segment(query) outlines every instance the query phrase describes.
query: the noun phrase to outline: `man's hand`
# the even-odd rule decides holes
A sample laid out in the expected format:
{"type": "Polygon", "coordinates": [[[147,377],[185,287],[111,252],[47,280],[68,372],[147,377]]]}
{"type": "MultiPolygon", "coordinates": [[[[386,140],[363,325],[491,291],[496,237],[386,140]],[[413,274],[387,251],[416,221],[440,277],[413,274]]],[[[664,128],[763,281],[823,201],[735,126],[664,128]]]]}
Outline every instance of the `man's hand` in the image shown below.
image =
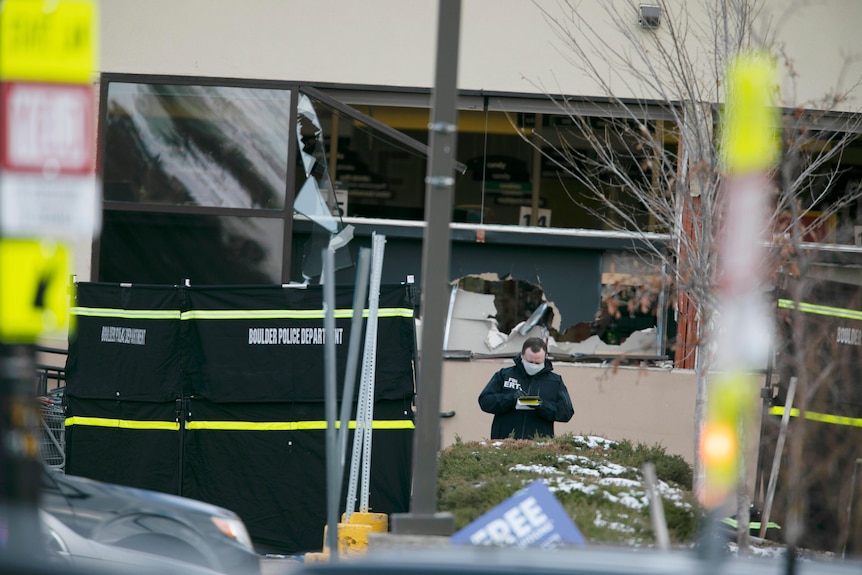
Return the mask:
{"type": "Polygon", "coordinates": [[[556,417],[556,406],[552,403],[546,403],[541,401],[537,407],[538,414],[542,417],[551,421],[554,421],[556,417]]]}

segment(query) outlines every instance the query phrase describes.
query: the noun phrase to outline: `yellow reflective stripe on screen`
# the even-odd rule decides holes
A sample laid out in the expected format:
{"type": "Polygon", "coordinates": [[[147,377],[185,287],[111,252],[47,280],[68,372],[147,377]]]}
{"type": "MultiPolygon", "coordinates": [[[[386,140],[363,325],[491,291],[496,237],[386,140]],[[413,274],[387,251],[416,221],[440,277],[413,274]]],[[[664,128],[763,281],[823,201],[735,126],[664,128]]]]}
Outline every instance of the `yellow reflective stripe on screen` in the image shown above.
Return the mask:
{"type": "MultiPolygon", "coordinates": [[[[857,427],[862,427],[862,418],[856,418],[806,411],[805,414],[805,419],[826,423],[833,424],[857,427]]],[[[783,415],[785,411],[784,406],[776,406],[769,409],[770,415],[783,415]]],[[[791,408],[790,413],[790,417],[800,417],[800,412],[798,408],[791,408]]]]}
{"type": "MultiPolygon", "coordinates": [[[[103,308],[73,307],[71,313],[78,316],[133,319],[166,319],[170,320],[235,319],[324,319],[324,310],[194,310],[183,312],[176,310],[130,310],[103,308]]],[[[413,310],[408,308],[383,308],[378,310],[378,317],[384,318],[393,317],[400,317],[413,318],[413,310]]],[[[353,309],[339,309],[334,312],[335,318],[353,318],[353,309]]],[[[363,317],[368,317],[369,312],[366,308],[363,312],[363,317]]]]}
{"type": "Polygon", "coordinates": [[[65,419],[65,423],[66,427],[75,426],[81,426],[102,427],[126,429],[155,430],[169,430],[178,431],[180,428],[179,423],[175,421],[153,421],[131,420],[78,416],[74,416],[65,419]]]}
{"type": "Polygon", "coordinates": [[[795,302],[791,300],[778,299],[778,307],[785,309],[794,309],[798,308],[802,312],[862,321],[862,311],[833,307],[802,302],[795,302]]]}
{"type": "MultiPolygon", "coordinates": [[[[186,423],[186,429],[193,430],[217,430],[240,431],[286,431],[309,430],[325,430],[328,422],[320,420],[314,421],[266,422],[232,421],[191,421],[186,423]]],[[[372,429],[415,429],[413,420],[375,420],[372,424],[372,429]]],[[[349,429],[356,429],[356,421],[350,420],[349,429]]],[[[336,421],[336,428],[341,427],[336,421]]]]}
{"type": "MultiPolygon", "coordinates": [[[[186,429],[195,430],[280,431],[315,430],[325,430],[328,422],[321,420],[311,421],[258,422],[242,421],[196,421],[186,422],[186,429]]],[[[179,423],[172,421],[154,421],[128,420],[79,416],[66,418],[65,423],[66,427],[75,426],[106,427],[110,428],[152,430],[168,430],[179,431],[179,423]]],[[[389,429],[415,429],[413,420],[375,420],[372,424],[372,429],[384,430],[389,429]]],[[[356,421],[350,420],[349,429],[356,429],[356,421]]],[[[335,427],[341,427],[337,421],[335,427]]]]}
{"type": "Polygon", "coordinates": [[[129,310],[105,308],[72,307],[70,311],[74,315],[78,316],[95,317],[134,319],[178,320],[182,318],[180,310],[129,310]]]}
{"type": "MultiPolygon", "coordinates": [[[[324,310],[191,310],[182,313],[181,320],[222,319],[323,319],[325,315],[324,310]]],[[[383,308],[378,310],[378,317],[413,317],[413,310],[408,308],[383,308]]],[[[353,309],[335,309],[334,318],[353,318],[353,309]]],[[[363,317],[368,317],[370,311],[366,309],[363,312],[363,317]]]]}

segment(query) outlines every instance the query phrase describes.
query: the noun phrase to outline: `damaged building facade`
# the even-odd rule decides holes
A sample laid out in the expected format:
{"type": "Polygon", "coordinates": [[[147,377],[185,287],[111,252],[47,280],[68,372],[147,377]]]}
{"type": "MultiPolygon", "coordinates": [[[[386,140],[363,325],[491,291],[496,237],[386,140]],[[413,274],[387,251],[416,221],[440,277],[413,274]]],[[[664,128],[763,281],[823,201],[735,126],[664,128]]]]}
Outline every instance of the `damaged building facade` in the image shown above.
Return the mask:
{"type": "MultiPolygon", "coordinates": [[[[113,0],[102,3],[97,144],[102,193],[100,233],[76,251],[74,272],[80,281],[208,285],[318,283],[321,274],[320,247],[336,236],[343,245],[336,258],[338,285],[353,284],[358,249],[370,246],[373,233],[387,237],[382,282],[421,284],[430,109],[435,61],[437,4],[380,0],[358,3],[213,0],[207,4],[113,0]]],[[[619,213],[630,214],[637,225],[627,226],[588,195],[586,185],[567,169],[557,149],[575,114],[602,136],[614,111],[596,83],[570,63],[571,56],[551,32],[552,19],[566,17],[560,2],[470,0],[462,3],[458,76],[457,170],[453,197],[450,270],[434,270],[434,279],[451,288],[445,350],[453,363],[444,371],[465,398],[472,397],[529,333],[553,337],[555,359],[604,359],[627,355],[659,367],[641,380],[663,386],[670,367],[679,312],[672,291],[673,279],[654,255],[674,241],[673,232],[626,195],[619,196],[619,213]]],[[[577,407],[572,431],[602,431],[611,437],[662,442],[690,460],[693,376],[683,370],[648,402],[636,392],[603,399],[605,377],[592,368],[567,375],[577,407]],[[635,415],[622,427],[602,429],[602,420],[579,419],[577,404],[593,405],[630,400],[635,415]],[[648,422],[666,421],[673,411],[675,428],[654,433],[648,422]],[[588,381],[591,392],[580,398],[577,381],[588,381]]],[[[862,21],[862,5],[837,1],[787,16],[780,34],[796,61],[799,98],[813,98],[843,67],[831,56],[856,36],[846,23],[862,21]],[[824,23],[814,31],[807,24],[813,17],[824,23]]],[[[680,144],[655,93],[621,82],[616,97],[636,103],[644,121],[668,150],[680,144]]],[[[862,207],[856,199],[834,215],[821,239],[844,244],[862,243],[862,207]]],[[[464,399],[444,426],[444,438],[480,439],[484,433],[484,418],[464,399]],[[482,422],[483,431],[455,427],[461,419],[482,422]]],[[[579,15],[605,37],[622,39],[601,2],[580,4],[579,15]]],[[[862,168],[862,145],[856,143],[842,159],[850,176],[862,168]]],[[[664,34],[667,28],[644,28],[631,4],[630,34],[664,34]]],[[[695,24],[709,21],[709,14],[691,10],[695,24]]],[[[769,0],[766,8],[779,11],[784,3],[769,0]]]]}

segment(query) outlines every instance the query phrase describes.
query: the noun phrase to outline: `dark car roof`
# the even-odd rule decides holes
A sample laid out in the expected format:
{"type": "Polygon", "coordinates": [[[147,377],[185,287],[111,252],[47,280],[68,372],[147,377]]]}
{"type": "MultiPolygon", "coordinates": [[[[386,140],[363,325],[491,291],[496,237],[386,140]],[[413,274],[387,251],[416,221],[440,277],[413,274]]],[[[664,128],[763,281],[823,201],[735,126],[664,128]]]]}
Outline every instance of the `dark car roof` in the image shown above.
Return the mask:
{"type": "MultiPolygon", "coordinates": [[[[524,549],[460,546],[451,546],[432,549],[409,549],[372,552],[360,558],[350,558],[335,562],[308,564],[295,575],[329,574],[358,575],[408,573],[412,575],[714,575],[782,575],[788,572],[786,558],[749,558],[730,556],[708,563],[689,550],[662,552],[656,550],[608,547],[590,547],[578,549],[524,549]]],[[[862,573],[862,562],[798,560],[795,565],[795,574],[849,575],[862,573]]]]}

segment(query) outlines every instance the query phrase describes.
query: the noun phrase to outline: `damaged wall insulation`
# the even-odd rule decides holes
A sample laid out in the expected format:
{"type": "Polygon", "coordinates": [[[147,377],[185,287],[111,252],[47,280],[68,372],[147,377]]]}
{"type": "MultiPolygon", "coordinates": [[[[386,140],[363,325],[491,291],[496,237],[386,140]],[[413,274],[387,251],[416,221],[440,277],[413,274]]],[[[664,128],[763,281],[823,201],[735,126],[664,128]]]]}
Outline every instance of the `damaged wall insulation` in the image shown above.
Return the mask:
{"type": "Polygon", "coordinates": [[[548,301],[553,301],[558,312],[557,316],[566,325],[584,321],[592,321],[600,303],[602,263],[602,250],[576,250],[537,245],[533,246],[506,246],[506,252],[493,252],[482,244],[453,244],[452,265],[452,279],[475,274],[490,273],[502,278],[515,278],[540,286],[548,301]]]}
{"type": "MultiPolygon", "coordinates": [[[[541,337],[547,340],[549,352],[553,359],[564,360],[573,360],[581,358],[611,358],[627,355],[652,357],[660,355],[660,342],[655,327],[633,332],[622,344],[614,345],[603,342],[597,334],[588,335],[578,341],[560,341],[554,338],[552,331],[559,333],[549,322],[554,308],[552,302],[548,302],[551,313],[546,314],[547,323],[539,323],[531,327],[526,324],[531,312],[525,311],[522,319],[511,331],[503,332],[498,329],[498,310],[494,300],[506,299],[492,294],[475,293],[463,290],[454,285],[446,324],[444,350],[469,352],[472,357],[510,357],[518,354],[524,341],[529,337],[541,337]]],[[[486,275],[483,280],[490,283],[495,280],[486,275]]]]}

